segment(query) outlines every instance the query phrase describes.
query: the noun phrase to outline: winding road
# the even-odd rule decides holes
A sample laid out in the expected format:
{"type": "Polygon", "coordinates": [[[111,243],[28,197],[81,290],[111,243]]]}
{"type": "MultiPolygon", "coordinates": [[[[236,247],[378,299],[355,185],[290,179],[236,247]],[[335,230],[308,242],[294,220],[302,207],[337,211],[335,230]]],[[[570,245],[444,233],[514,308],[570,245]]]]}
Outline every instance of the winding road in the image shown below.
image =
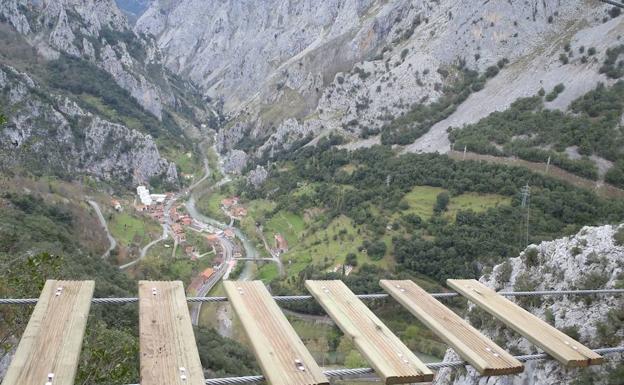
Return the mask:
{"type": "Polygon", "coordinates": [[[100,258],[105,259],[109,257],[111,252],[115,249],[117,245],[117,241],[111,234],[104,216],[103,215],[97,202],[93,201],[94,200],[87,199],[87,201],[92,207],[95,211],[98,218],[104,230],[109,241],[109,247],[105,253],[100,258]]]}

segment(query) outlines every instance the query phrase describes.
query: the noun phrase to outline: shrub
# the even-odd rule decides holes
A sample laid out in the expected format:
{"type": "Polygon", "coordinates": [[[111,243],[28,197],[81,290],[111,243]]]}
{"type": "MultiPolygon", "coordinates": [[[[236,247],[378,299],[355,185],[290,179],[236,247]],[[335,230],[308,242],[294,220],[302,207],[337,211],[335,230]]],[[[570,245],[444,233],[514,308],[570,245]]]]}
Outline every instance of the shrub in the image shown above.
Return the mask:
{"type": "Polygon", "coordinates": [[[591,290],[604,289],[605,284],[609,281],[610,277],[609,273],[603,272],[597,272],[595,271],[590,273],[585,276],[580,278],[576,284],[577,288],[584,290],[591,290]]]}
{"type": "Polygon", "coordinates": [[[553,90],[548,94],[545,96],[546,101],[551,101],[555,100],[560,93],[565,89],[565,86],[561,83],[559,83],[559,84],[555,86],[553,90]]]}
{"type": "Polygon", "coordinates": [[[507,259],[499,268],[497,271],[496,280],[500,282],[500,283],[504,283],[509,282],[512,272],[512,268],[511,263],[507,259]]]}
{"type": "Polygon", "coordinates": [[[499,67],[497,66],[491,66],[487,68],[485,72],[485,76],[488,78],[491,78],[497,75],[499,71],[499,67]]]}
{"type": "Polygon", "coordinates": [[[539,263],[539,252],[537,248],[533,247],[529,248],[525,251],[525,265],[528,267],[533,267],[538,265],[539,263]]]}
{"type": "Polygon", "coordinates": [[[620,16],[621,12],[621,8],[619,7],[613,6],[609,11],[609,15],[611,18],[615,18],[619,16],[620,16]]]}
{"type": "Polygon", "coordinates": [[[578,341],[580,336],[579,330],[578,326],[569,326],[561,328],[561,331],[570,337],[578,341]]]}
{"type": "Polygon", "coordinates": [[[447,210],[448,205],[450,201],[450,198],[447,192],[442,192],[437,195],[436,199],[436,203],[434,208],[434,212],[438,214],[442,212],[447,210]]]}
{"type": "Polygon", "coordinates": [[[355,266],[353,267],[357,266],[357,257],[355,253],[350,253],[346,255],[345,259],[345,263],[346,265],[355,266]]]}
{"type": "Polygon", "coordinates": [[[592,56],[596,54],[596,48],[594,47],[590,47],[587,52],[589,56],[592,56]]]}
{"type": "Polygon", "coordinates": [[[607,49],[606,53],[605,60],[599,71],[600,73],[604,73],[607,77],[615,79],[622,77],[624,74],[624,61],[617,61],[620,55],[624,53],[624,45],[619,45],[619,46],[607,49]]]}
{"type": "Polygon", "coordinates": [[[618,246],[624,246],[624,226],[620,226],[620,228],[615,232],[613,236],[614,240],[614,244],[618,246]]]}
{"type": "MultiPolygon", "coordinates": [[[[534,291],[538,286],[538,282],[532,279],[526,271],[517,277],[513,287],[514,291],[534,291]]],[[[527,307],[536,307],[541,304],[542,298],[538,296],[522,296],[520,297],[516,297],[517,302],[522,306],[527,307]]]]}
{"type": "Polygon", "coordinates": [[[624,188],[624,160],[619,160],[609,169],[605,175],[605,181],[618,187],[624,188]]]}
{"type": "Polygon", "coordinates": [[[559,60],[563,65],[568,64],[569,60],[567,55],[562,53],[559,57],[559,60]]]}

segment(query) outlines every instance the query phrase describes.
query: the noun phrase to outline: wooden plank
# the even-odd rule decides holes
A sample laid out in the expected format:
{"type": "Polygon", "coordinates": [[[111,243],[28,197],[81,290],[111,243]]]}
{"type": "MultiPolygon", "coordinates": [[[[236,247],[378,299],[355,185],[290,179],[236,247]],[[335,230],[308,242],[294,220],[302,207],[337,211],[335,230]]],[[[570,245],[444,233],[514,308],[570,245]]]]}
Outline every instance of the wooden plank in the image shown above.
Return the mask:
{"type": "Polygon", "coordinates": [[[329,384],[328,380],[319,367],[264,285],[261,281],[244,282],[224,281],[224,288],[229,299],[244,328],[249,339],[256,357],[269,384],[274,385],[298,385],[329,384]]]}
{"type": "Polygon", "coordinates": [[[468,362],[483,375],[500,375],[520,373],[524,368],[520,362],[449,309],[412,281],[408,280],[381,280],[380,285],[392,296],[438,336],[453,348],[462,358],[468,362]]]}
{"type": "Polygon", "coordinates": [[[557,329],[475,280],[460,280],[448,279],[448,285],[497,318],[562,363],[568,366],[585,366],[603,363],[603,358],[599,355],[557,329]]]}
{"type": "Polygon", "coordinates": [[[433,374],[399,339],[368,307],[364,305],[342,281],[335,280],[331,281],[306,281],[306,287],[346,335],[352,339],[358,349],[371,365],[386,384],[398,384],[429,381],[433,380],[433,374]]]}
{"type": "Polygon", "coordinates": [[[194,335],[183,285],[181,281],[139,281],[140,361],[140,385],[203,385],[205,380],[194,335]]]}
{"type": "Polygon", "coordinates": [[[14,357],[3,381],[2,385],[43,385],[49,383],[56,385],[73,385],[78,365],[82,342],[94,289],[94,281],[69,281],[47,280],[19,344],[14,357]]]}

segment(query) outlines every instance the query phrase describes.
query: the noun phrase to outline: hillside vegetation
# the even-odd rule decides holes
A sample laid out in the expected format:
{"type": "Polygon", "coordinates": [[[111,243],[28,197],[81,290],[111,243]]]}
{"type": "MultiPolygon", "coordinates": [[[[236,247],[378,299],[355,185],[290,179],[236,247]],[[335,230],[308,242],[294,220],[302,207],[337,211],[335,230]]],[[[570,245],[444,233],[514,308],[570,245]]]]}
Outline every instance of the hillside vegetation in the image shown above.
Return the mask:
{"type": "Polygon", "coordinates": [[[302,148],[272,167],[271,176],[260,190],[242,186],[240,193],[248,199],[268,198],[277,204],[261,218],[266,224],[279,220],[286,213],[307,219],[303,228],[297,234],[295,245],[284,258],[296,263],[287,267],[293,274],[312,263],[320,265],[314,271],[324,271],[336,261],[344,261],[348,253],[355,253],[359,263],[385,259],[388,263],[379,265],[387,268],[396,264],[398,270],[424,275],[441,282],[450,277],[475,277],[481,274],[481,265],[490,265],[517,253],[526,246],[521,223],[527,212],[521,205],[520,189],[528,183],[532,188],[529,242],[551,239],[578,230],[583,224],[619,221],[624,215],[624,202],[620,200],[604,200],[591,193],[524,169],[473,162],[459,162],[440,155],[405,155],[397,157],[389,148],[381,146],[349,152],[331,147],[332,139],[324,139],[315,147],[302,148]],[[379,243],[380,254],[362,253],[379,243]],[[345,172],[345,165],[351,165],[352,172],[345,172]]]}
{"type": "Polygon", "coordinates": [[[624,187],[624,130],[620,122],[624,111],[624,81],[619,81],[610,87],[600,84],[597,88],[574,101],[566,112],[544,108],[544,94],[516,101],[507,110],[494,113],[474,124],[452,130],[449,136],[456,149],[466,149],[473,152],[498,156],[516,156],[525,160],[545,162],[551,157],[551,163],[563,169],[587,178],[598,179],[599,175],[598,168],[590,156],[598,156],[614,163],[604,176],[606,181],[620,187],[624,187]],[[578,157],[570,157],[565,151],[572,147],[577,148],[578,157]]]}

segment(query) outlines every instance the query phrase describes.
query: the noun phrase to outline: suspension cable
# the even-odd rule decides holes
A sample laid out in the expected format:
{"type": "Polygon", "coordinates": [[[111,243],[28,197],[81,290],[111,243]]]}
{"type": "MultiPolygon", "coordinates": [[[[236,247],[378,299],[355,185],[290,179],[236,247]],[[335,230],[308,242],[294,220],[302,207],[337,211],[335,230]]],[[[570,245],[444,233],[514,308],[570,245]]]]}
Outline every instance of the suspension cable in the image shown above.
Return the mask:
{"type": "MultiPolygon", "coordinates": [[[[549,296],[572,295],[618,294],[624,294],[624,289],[597,289],[593,290],[555,290],[533,291],[498,292],[500,295],[509,297],[522,296],[549,296]]],[[[92,298],[92,304],[118,304],[137,303],[139,298],[133,297],[118,297],[116,298],[92,298]]],[[[0,300],[0,305],[26,305],[37,304],[38,298],[24,298],[20,299],[14,298],[4,298],[0,300]]],[[[277,302],[300,302],[313,300],[313,297],[309,295],[292,295],[288,296],[274,296],[273,299],[277,302]]],[[[228,302],[228,297],[214,296],[212,297],[187,297],[187,301],[192,303],[199,302],[228,302]]],[[[356,297],[365,300],[385,299],[390,295],[383,293],[377,293],[375,294],[360,294],[356,297]]],[[[438,298],[455,297],[460,295],[455,292],[444,292],[442,293],[429,293],[434,297],[438,298]]]]}
{"type": "MultiPolygon", "coordinates": [[[[251,375],[249,376],[214,378],[205,380],[205,385],[226,385],[255,384],[265,380],[263,375],[251,375]]],[[[375,374],[374,369],[370,368],[357,368],[351,369],[343,368],[324,371],[324,375],[328,377],[350,377],[375,374]]],[[[445,362],[427,363],[425,364],[429,369],[436,370],[443,368],[458,368],[470,365],[464,361],[443,361],[445,362]]],[[[535,354],[514,356],[518,361],[525,362],[536,360],[552,359],[550,356],[544,353],[535,354]]],[[[601,348],[592,350],[601,355],[607,354],[620,353],[624,353],[624,346],[619,347],[601,348]]],[[[138,385],[140,384],[131,384],[138,385]]]]}
{"type": "Polygon", "coordinates": [[[611,0],[598,0],[604,3],[609,4],[615,6],[615,7],[624,8],[624,4],[622,3],[611,0]]]}

